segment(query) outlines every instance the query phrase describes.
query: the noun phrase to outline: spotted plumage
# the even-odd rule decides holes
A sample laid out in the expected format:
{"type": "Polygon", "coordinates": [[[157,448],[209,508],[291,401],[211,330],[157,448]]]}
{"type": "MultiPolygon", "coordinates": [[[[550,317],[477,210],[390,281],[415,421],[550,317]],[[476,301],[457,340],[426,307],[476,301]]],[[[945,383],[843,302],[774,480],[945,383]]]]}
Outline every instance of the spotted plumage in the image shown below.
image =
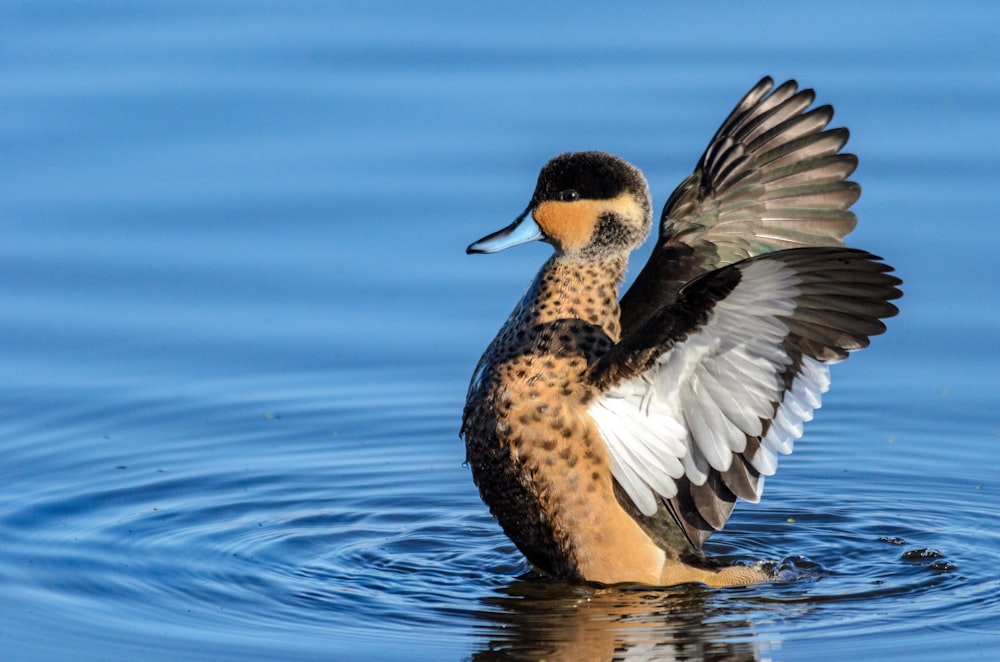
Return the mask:
{"type": "Polygon", "coordinates": [[[849,210],[861,189],[847,179],[857,164],[856,156],[839,153],[849,137],[845,129],[825,129],[833,114],[829,105],[809,110],[815,96],[791,81],[777,87],[766,77],[743,98],[715,135],[693,174],[678,187],[665,205],[653,254],[627,293],[618,301],[630,252],[644,241],[652,226],[650,193],[643,175],[626,161],[602,152],[563,153],[544,166],[528,207],[512,225],[471,245],[468,252],[493,252],[536,239],[552,244],[554,251],[475,368],[461,425],[474,480],[503,529],[535,566],[553,576],[604,583],[634,582],[659,585],[696,581],[715,586],[769,579],[762,571],[742,566],[720,567],[700,551],[706,538],[724,526],[738,497],[756,502],[780,455],[789,453],[829,384],[828,365],[867,345],[869,337],[886,330],[880,319],[894,315],[899,281],[877,257],[842,245],[857,220],[849,210]]]}

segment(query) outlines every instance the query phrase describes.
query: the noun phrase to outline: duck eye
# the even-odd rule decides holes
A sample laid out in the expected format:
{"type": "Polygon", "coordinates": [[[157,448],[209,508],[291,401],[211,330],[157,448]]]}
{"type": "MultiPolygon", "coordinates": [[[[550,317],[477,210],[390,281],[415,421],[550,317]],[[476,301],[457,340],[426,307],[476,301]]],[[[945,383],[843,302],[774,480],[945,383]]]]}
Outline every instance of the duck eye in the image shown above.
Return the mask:
{"type": "Polygon", "coordinates": [[[563,191],[559,194],[559,199],[566,202],[572,202],[578,200],[580,196],[577,191],[572,189],[567,190],[563,191]]]}

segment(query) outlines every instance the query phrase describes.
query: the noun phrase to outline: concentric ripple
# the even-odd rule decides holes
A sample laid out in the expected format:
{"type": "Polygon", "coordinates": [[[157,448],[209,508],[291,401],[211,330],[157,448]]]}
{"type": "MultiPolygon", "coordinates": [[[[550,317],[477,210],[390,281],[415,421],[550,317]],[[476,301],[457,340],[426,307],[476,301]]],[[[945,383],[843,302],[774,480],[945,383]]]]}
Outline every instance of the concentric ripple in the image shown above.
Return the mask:
{"type": "Polygon", "coordinates": [[[376,380],[359,387],[351,375],[341,375],[342,384],[216,384],[172,397],[111,392],[88,410],[83,394],[62,394],[59,408],[53,408],[51,394],[34,394],[15,421],[6,454],[12,460],[0,508],[0,523],[6,532],[0,572],[9,588],[44,602],[76,604],[75,616],[89,621],[104,612],[107,627],[121,622],[122,611],[131,613],[130,626],[140,631],[176,630],[174,636],[213,630],[306,628],[322,639],[326,632],[354,632],[361,637],[438,622],[474,586],[487,587],[522,562],[481,506],[462,463],[464,452],[456,433],[460,392],[443,383],[385,386],[376,380]],[[40,422],[52,411],[62,412],[51,425],[40,422]]]}
{"type": "Polygon", "coordinates": [[[5,533],[0,559],[0,577],[19,608],[13,622],[41,627],[51,613],[59,614],[58,645],[94,636],[140,648],[154,641],[160,650],[210,656],[279,654],[292,657],[364,650],[376,657],[398,657],[409,641],[442,655],[587,656],[598,650],[644,660],[683,656],[755,659],[827,639],[872,642],[889,630],[916,641],[929,631],[937,645],[990,635],[1000,608],[1000,586],[992,571],[1000,562],[1000,534],[982,529],[994,517],[991,485],[939,475],[914,485],[905,457],[893,468],[853,469],[842,441],[851,424],[833,415],[819,420],[758,505],[742,504],[725,532],[712,538],[709,551],[735,562],[766,564],[784,579],[770,584],[714,591],[691,586],[659,591],[641,587],[596,588],[548,581],[533,574],[478,500],[457,434],[464,373],[301,375],[252,383],[203,383],[168,395],[149,388],[25,394],[3,423],[7,477],[0,496],[0,525],[5,533]]]}

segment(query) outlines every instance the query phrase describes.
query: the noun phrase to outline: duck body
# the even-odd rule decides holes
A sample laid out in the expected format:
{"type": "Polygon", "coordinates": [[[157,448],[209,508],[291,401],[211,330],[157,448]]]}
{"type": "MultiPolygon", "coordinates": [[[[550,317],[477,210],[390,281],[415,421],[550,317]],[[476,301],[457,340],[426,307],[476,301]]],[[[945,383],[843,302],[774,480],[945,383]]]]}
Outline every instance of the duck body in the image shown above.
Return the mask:
{"type": "Polygon", "coordinates": [[[722,567],[701,553],[701,542],[724,523],[737,497],[756,500],[773,463],[811,413],[825,384],[825,364],[867,343],[867,336],[885,329],[877,319],[892,314],[897,280],[871,255],[837,246],[854,222],[846,208],[857,196],[837,155],[840,145],[776,155],[766,164],[744,158],[744,189],[730,202],[713,158],[727,157],[720,143],[741,153],[729,156],[730,177],[756,136],[738,132],[758,115],[759,131],[787,134],[772,150],[805,136],[808,149],[831,131],[790,132],[786,122],[802,117],[802,100],[785,85],[769,97],[770,81],[765,79],[745,98],[722,127],[694,173],[675,193],[664,212],[657,248],[631,290],[618,302],[630,252],[644,241],[652,225],[649,191],[642,173],[622,159],[597,151],[557,156],[543,168],[528,208],[512,225],[471,245],[468,252],[492,252],[540,238],[555,249],[482,357],[470,384],[461,427],[474,480],[499,524],[533,565],[552,576],[601,583],[733,585],[769,579],[762,571],[742,566],[722,567]],[[784,236],[766,227],[768,216],[791,216],[776,206],[766,211],[769,195],[759,176],[784,157],[792,187],[798,176],[819,212],[799,211],[784,236]],[[718,233],[720,205],[732,204],[734,226],[718,233]],[[812,237],[805,247],[774,251],[773,235],[796,242],[812,237]],[[779,130],[766,126],[767,112],[791,98],[793,108],[769,116],[779,130]],[[743,248],[731,249],[732,234],[743,248]]]}
{"type": "Polygon", "coordinates": [[[656,585],[718,579],[719,569],[698,553],[674,526],[659,531],[659,544],[616,494],[607,448],[588,410],[601,391],[588,380],[588,370],[619,341],[617,287],[624,274],[624,263],[618,260],[583,266],[573,259],[554,257],[547,262],[487,352],[470,389],[464,431],[467,441],[467,456],[479,491],[506,533],[533,564],[552,576],[610,584],[629,582],[656,585]]]}
{"type": "Polygon", "coordinates": [[[584,266],[566,257],[554,257],[548,261],[488,351],[468,397],[480,405],[469,408],[465,423],[468,457],[485,503],[499,505],[492,510],[504,529],[533,564],[553,575],[613,583],[620,580],[606,566],[624,565],[656,584],[648,568],[663,565],[663,551],[651,544],[616,502],[609,465],[610,457],[586,408],[600,393],[584,379],[588,368],[619,340],[617,286],[625,267],[620,260],[584,266]],[[629,537],[641,541],[641,545],[623,545],[629,537]],[[621,558],[625,549],[633,559],[621,558]]]}

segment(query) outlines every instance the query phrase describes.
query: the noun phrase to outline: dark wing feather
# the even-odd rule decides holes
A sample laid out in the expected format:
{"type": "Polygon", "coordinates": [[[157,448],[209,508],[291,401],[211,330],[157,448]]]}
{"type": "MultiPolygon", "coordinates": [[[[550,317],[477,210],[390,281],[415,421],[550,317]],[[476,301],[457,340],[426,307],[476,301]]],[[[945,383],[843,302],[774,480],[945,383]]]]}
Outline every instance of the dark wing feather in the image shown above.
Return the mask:
{"type": "Polygon", "coordinates": [[[737,498],[756,501],[762,492],[764,476],[775,473],[778,454],[788,454],[830,382],[827,366],[868,345],[869,338],[886,330],[880,319],[896,315],[897,309],[890,301],[902,295],[890,268],[865,251],[843,248],[814,247],[777,251],[735,263],[694,279],[677,293],[676,300],[659,308],[592,366],[588,379],[603,392],[589,409],[608,447],[614,477],[645,517],[655,517],[662,499],[691,542],[698,547],[727,521],[737,498]]]}
{"type": "Polygon", "coordinates": [[[849,209],[861,193],[858,184],[846,180],[858,164],[855,155],[838,153],[850,137],[847,129],[825,129],[834,115],[831,106],[823,106],[808,110],[815,97],[813,90],[798,91],[796,81],[789,81],[772,90],[773,81],[767,76],[749,91],[719,128],[699,161],[696,169],[673,193],[663,209],[657,243],[651,257],[621,301],[623,333],[631,331],[677,294],[684,284],[702,274],[749,257],[776,250],[808,246],[839,246],[857,222],[849,209]]]}

